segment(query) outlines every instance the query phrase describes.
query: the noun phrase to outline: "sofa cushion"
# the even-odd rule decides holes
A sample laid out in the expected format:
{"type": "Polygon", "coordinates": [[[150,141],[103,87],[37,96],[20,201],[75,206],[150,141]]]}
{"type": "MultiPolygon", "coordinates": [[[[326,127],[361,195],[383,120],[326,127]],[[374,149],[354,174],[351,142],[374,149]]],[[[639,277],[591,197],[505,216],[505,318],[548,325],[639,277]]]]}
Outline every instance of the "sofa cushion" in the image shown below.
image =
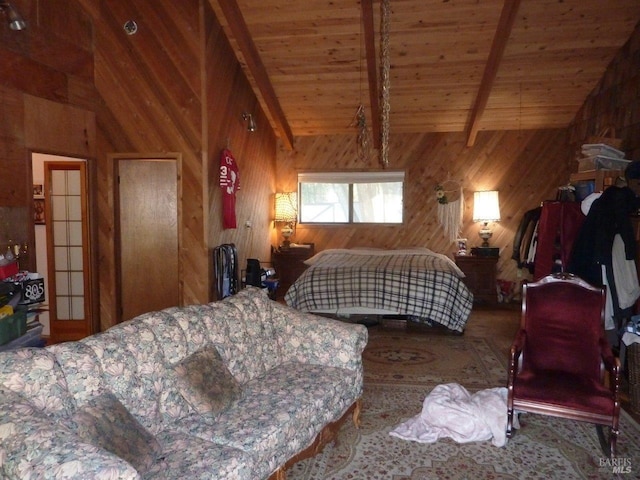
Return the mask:
{"type": "Polygon", "coordinates": [[[199,414],[220,413],[240,397],[241,391],[240,386],[228,370],[214,346],[208,346],[191,355],[174,367],[173,372],[179,391],[192,408],[199,414]]]}
{"type": "Polygon", "coordinates": [[[168,312],[174,309],[167,309],[167,311],[154,312],[137,317],[135,321],[140,321],[149,327],[153,332],[162,352],[165,362],[172,365],[179,362],[188,356],[188,349],[187,340],[183,329],[176,318],[168,312]]]}
{"type": "Polygon", "coordinates": [[[54,353],[65,376],[69,391],[73,397],[77,406],[83,406],[92,398],[105,392],[105,387],[102,378],[102,370],[97,357],[92,349],[88,346],[80,342],[65,342],[48,347],[49,351],[54,353]]]}
{"type": "Polygon", "coordinates": [[[281,363],[279,347],[271,317],[272,302],[263,290],[255,287],[248,287],[237,294],[226,298],[217,304],[220,311],[217,316],[227,322],[229,326],[228,336],[224,340],[224,347],[231,353],[228,358],[223,355],[229,369],[238,380],[242,384],[264,373],[271,368],[281,363]]]}
{"type": "Polygon", "coordinates": [[[183,307],[173,307],[163,310],[163,313],[169,314],[181,329],[184,335],[186,348],[185,355],[190,355],[209,344],[210,340],[204,319],[209,309],[206,305],[190,305],[183,307]]]}
{"type": "Polygon", "coordinates": [[[38,410],[51,417],[67,417],[74,411],[75,404],[71,395],[68,390],[65,376],[56,360],[55,355],[46,349],[38,348],[26,348],[0,353],[0,384],[5,389],[17,393],[34,405],[38,410]]]}
{"type": "Polygon", "coordinates": [[[360,390],[357,386],[357,372],[340,368],[315,365],[293,362],[289,362],[271,370],[264,375],[249,382],[243,386],[243,396],[255,398],[265,398],[278,397],[282,399],[295,398],[297,404],[301,406],[307,405],[311,408],[313,424],[323,425],[337,418],[359,397],[360,390]]]}
{"type": "Polygon", "coordinates": [[[85,443],[67,426],[68,420],[54,418],[46,415],[22,397],[14,392],[0,390],[0,477],[7,480],[80,478],[84,480],[115,478],[122,480],[138,480],[140,477],[134,468],[124,460],[96,446],[85,443]]]}
{"type": "Polygon", "coordinates": [[[309,403],[298,403],[297,399],[282,396],[260,395],[244,396],[216,417],[195,414],[177,420],[171,429],[219,444],[242,450],[251,454],[255,461],[254,469],[251,478],[265,478],[295,454],[310,444],[322,427],[320,423],[314,423],[315,413],[309,403]]]}
{"type": "Polygon", "coordinates": [[[163,431],[158,434],[158,439],[163,447],[163,456],[145,473],[145,478],[152,478],[156,480],[174,480],[178,479],[199,480],[224,479],[243,480],[256,480],[252,473],[254,466],[254,461],[251,454],[235,448],[210,442],[199,438],[172,431],[163,431]]]}
{"type": "Polygon", "coordinates": [[[118,325],[101,334],[85,338],[81,342],[92,348],[101,366],[104,385],[107,390],[115,394],[129,412],[152,433],[156,433],[161,426],[161,418],[159,400],[162,384],[157,380],[165,376],[163,354],[159,344],[152,330],[145,324],[135,319],[118,325]]]}
{"type": "Polygon", "coordinates": [[[133,417],[113,394],[106,393],[92,399],[84,406],[78,409],[72,418],[72,425],[78,436],[86,442],[100,447],[122,458],[132,465],[138,472],[142,473],[149,469],[162,452],[162,448],[154,436],[150,433],[133,417]]]}

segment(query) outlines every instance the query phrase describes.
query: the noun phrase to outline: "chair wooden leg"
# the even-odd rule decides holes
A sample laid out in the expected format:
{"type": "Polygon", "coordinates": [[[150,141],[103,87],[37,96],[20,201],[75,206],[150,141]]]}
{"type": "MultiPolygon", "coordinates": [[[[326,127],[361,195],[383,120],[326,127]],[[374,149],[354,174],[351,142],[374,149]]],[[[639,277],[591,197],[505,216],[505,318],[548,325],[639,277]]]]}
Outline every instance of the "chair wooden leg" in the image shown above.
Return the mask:
{"type": "Polygon", "coordinates": [[[513,429],[513,416],[514,414],[513,409],[508,409],[508,414],[507,423],[506,434],[507,438],[512,438],[513,434],[514,434],[513,429]]]}
{"type": "Polygon", "coordinates": [[[358,399],[355,406],[352,416],[353,422],[356,428],[359,428],[361,423],[360,417],[361,411],[361,401],[362,400],[358,399]]]}
{"type": "Polygon", "coordinates": [[[615,457],[616,453],[616,449],[617,437],[618,431],[610,427],[606,427],[608,430],[608,436],[604,431],[605,426],[597,424],[596,429],[601,448],[606,457],[611,458],[615,457]]]}

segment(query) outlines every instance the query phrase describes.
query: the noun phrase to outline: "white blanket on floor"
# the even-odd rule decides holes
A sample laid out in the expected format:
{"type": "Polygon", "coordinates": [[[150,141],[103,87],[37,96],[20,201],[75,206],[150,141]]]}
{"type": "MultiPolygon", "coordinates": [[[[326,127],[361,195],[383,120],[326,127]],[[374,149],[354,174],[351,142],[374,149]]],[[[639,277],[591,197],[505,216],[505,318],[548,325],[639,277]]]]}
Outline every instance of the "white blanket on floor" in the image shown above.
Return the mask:
{"type": "MultiPolygon", "coordinates": [[[[451,383],[436,386],[424,400],[422,413],[400,424],[393,429],[390,434],[399,438],[424,443],[432,443],[441,438],[448,437],[459,443],[491,440],[494,446],[503,447],[506,443],[507,407],[507,389],[503,387],[481,390],[472,395],[463,387],[459,384],[451,383]]],[[[518,428],[517,415],[514,415],[514,428],[518,428]]]]}

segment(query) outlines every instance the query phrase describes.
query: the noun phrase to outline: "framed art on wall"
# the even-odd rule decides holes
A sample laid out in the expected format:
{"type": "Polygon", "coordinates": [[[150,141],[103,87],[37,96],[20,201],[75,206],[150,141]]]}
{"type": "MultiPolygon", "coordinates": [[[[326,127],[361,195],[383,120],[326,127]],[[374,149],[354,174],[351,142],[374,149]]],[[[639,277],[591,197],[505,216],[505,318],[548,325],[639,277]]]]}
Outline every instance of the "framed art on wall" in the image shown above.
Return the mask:
{"type": "Polygon", "coordinates": [[[34,224],[45,224],[45,202],[44,198],[34,198],[34,224]]]}

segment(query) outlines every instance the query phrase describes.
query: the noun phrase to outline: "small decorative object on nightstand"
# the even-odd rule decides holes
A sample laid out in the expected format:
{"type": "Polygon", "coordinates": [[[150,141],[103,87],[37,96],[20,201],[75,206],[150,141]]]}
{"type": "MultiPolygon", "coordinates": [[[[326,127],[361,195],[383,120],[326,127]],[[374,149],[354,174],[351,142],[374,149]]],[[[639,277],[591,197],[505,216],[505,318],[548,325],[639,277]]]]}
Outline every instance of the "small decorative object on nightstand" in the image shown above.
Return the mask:
{"type": "Polygon", "coordinates": [[[455,261],[458,266],[465,274],[464,282],[474,295],[474,303],[493,304],[497,303],[496,276],[496,267],[499,257],[497,256],[481,256],[473,255],[455,255],[455,261]]]}
{"type": "Polygon", "coordinates": [[[312,257],[315,253],[314,243],[308,244],[291,244],[286,248],[282,248],[272,247],[272,264],[276,272],[276,275],[279,280],[279,285],[277,291],[277,299],[283,298],[287,291],[299,276],[306,270],[307,266],[304,261],[312,257]]]}

